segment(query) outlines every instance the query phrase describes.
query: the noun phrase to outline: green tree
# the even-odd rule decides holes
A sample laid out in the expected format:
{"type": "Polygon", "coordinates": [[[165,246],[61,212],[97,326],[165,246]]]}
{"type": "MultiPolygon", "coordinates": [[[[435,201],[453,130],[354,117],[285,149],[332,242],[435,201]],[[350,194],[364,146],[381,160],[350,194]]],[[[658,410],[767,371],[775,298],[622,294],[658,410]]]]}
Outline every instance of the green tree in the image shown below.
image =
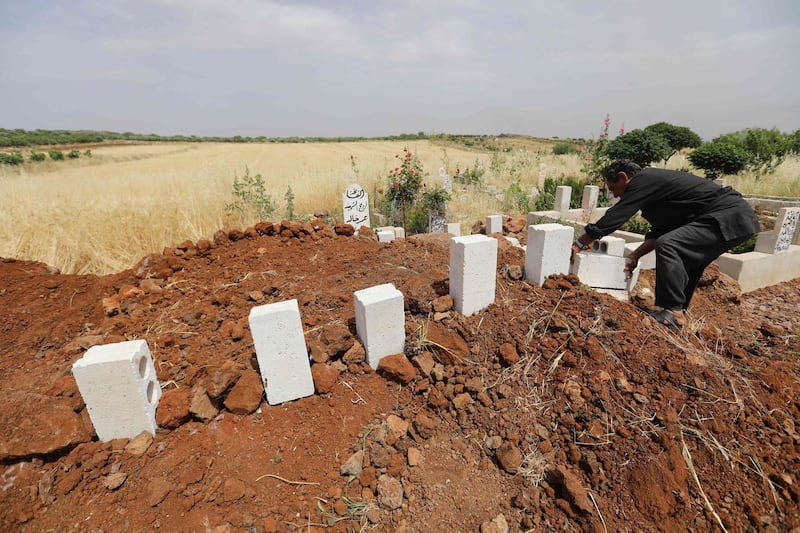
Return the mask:
{"type": "Polygon", "coordinates": [[[730,175],[739,173],[746,168],[750,159],[748,153],[740,146],[729,142],[716,140],[702,145],[689,154],[688,158],[692,165],[704,171],[707,178],[714,179],[722,175],[730,175]]]}
{"type": "Polygon", "coordinates": [[[643,167],[666,159],[672,150],[666,140],[660,135],[640,129],[635,129],[624,134],[609,142],[606,148],[606,154],[611,160],[622,159],[628,159],[643,167]]]}
{"type": "Polygon", "coordinates": [[[722,135],[713,141],[723,141],[741,148],[748,153],[749,159],[746,167],[757,173],[769,173],[774,171],[776,167],[782,163],[791,147],[790,137],[783,135],[778,129],[752,128],[722,135]]]}
{"type": "Polygon", "coordinates": [[[667,160],[683,148],[698,148],[702,143],[702,138],[687,127],[677,126],[664,122],[660,122],[643,128],[645,132],[659,135],[665,139],[671,151],[665,160],[667,160]]]}

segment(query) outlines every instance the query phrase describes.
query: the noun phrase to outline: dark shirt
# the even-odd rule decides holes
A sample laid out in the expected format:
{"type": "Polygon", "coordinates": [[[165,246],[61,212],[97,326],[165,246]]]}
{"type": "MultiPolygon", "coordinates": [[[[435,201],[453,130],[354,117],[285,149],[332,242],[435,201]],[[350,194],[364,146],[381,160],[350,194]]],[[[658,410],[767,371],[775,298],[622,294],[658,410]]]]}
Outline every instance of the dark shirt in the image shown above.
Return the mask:
{"type": "Polygon", "coordinates": [[[677,228],[702,218],[710,217],[716,221],[724,238],[729,240],[756,233],[760,230],[759,223],[752,209],[736,190],[729,187],[722,187],[712,181],[684,172],[652,168],[644,168],[632,178],[618,203],[607,210],[604,216],[595,223],[585,226],[585,232],[594,239],[598,239],[615,231],[638,211],[651,225],[651,230],[644,238],[657,238],[677,228]]]}

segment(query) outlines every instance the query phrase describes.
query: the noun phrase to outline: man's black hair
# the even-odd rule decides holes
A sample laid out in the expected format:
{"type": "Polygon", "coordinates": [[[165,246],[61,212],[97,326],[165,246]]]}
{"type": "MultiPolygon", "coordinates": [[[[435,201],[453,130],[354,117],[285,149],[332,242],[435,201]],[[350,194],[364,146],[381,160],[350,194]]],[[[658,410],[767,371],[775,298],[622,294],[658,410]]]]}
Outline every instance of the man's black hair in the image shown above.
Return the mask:
{"type": "Polygon", "coordinates": [[[618,172],[624,172],[631,178],[641,171],[641,167],[637,164],[627,159],[621,159],[613,162],[603,171],[603,176],[608,182],[615,183],[619,181],[618,172]]]}

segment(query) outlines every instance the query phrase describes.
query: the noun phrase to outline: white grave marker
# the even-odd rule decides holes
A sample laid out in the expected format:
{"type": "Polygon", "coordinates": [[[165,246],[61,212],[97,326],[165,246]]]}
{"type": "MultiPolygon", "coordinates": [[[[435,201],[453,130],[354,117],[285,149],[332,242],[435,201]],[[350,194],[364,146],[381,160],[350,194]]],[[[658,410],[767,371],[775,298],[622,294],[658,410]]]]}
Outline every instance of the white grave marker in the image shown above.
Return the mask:
{"type": "Polygon", "coordinates": [[[800,207],[780,208],[773,231],[762,232],[758,234],[755,251],[766,253],[775,254],[787,251],[792,243],[798,227],[798,220],[800,220],[800,207]]]}
{"type": "Polygon", "coordinates": [[[442,166],[439,170],[439,176],[443,187],[448,193],[452,193],[453,187],[453,179],[447,174],[445,169],[442,166]]]}
{"type": "Polygon", "coordinates": [[[144,430],[154,435],[157,427],[155,417],[156,409],[162,393],[148,346],[143,339],[110,344],[92,346],[83,357],[73,364],[72,371],[92,423],[99,439],[104,442],[119,438],[133,438],[144,430]]]}
{"type": "Polygon", "coordinates": [[[356,231],[362,226],[370,227],[369,204],[368,195],[364,189],[358,184],[350,184],[343,194],[343,203],[344,223],[352,225],[356,231]]]}

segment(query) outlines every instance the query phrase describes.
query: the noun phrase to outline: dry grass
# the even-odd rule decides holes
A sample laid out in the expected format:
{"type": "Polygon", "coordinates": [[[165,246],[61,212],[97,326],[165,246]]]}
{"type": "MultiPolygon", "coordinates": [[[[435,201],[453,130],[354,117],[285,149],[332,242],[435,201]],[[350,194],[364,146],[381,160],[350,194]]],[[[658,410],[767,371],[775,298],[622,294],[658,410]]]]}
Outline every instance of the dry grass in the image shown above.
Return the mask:
{"type": "MultiPolygon", "coordinates": [[[[358,181],[373,198],[385,184],[389,169],[395,167],[395,156],[406,144],[400,141],[364,141],[360,142],[277,144],[178,143],[93,146],[93,157],[57,162],[27,163],[20,167],[0,167],[0,256],[40,261],[59,268],[63,273],[106,274],[130,268],[144,256],[187,239],[209,238],[217,229],[244,228],[257,220],[225,212],[224,205],[232,200],[232,180],[249,169],[251,175],[261,174],[278,209],[271,218],[276,221],[285,217],[284,195],[290,185],[294,194],[294,213],[300,217],[317,212],[329,212],[334,220],[341,220],[341,195],[348,184],[358,181]]],[[[408,142],[407,147],[418,155],[427,174],[426,183],[436,186],[440,167],[452,174],[479,166],[484,169],[483,186],[456,190],[448,206],[448,221],[460,223],[462,232],[468,234],[473,223],[491,214],[526,215],[508,204],[507,189],[515,181],[526,195],[546,178],[581,177],[581,160],[575,155],[553,156],[546,141],[508,140],[509,151],[485,152],[421,140],[408,142]]],[[[786,194],[800,197],[800,158],[787,160],[775,174],[740,184],[732,177],[728,182],[747,194],[786,194]]],[[[667,165],[673,169],[683,164],[677,155],[667,165]]]]}

